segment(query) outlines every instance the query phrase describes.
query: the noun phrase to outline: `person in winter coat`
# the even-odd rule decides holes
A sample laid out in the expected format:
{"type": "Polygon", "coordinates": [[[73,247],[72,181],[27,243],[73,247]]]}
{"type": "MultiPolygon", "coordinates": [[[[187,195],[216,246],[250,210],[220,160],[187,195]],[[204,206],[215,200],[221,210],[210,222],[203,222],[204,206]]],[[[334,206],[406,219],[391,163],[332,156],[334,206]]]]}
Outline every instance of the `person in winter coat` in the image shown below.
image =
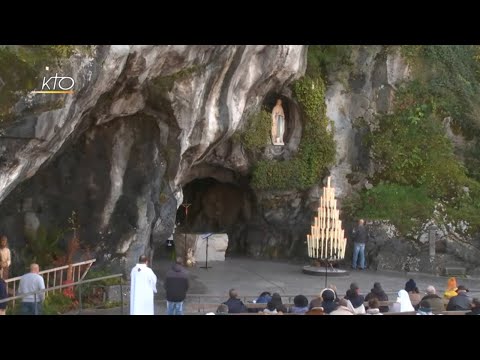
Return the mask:
{"type": "Polygon", "coordinates": [[[182,259],[180,256],[176,261],[176,262],[168,272],[167,272],[165,280],[164,287],[166,291],[167,309],[167,315],[183,315],[183,303],[186,297],[189,286],[188,274],[187,273],[182,266],[182,259]]]}
{"type": "Polygon", "coordinates": [[[444,298],[448,300],[453,297],[456,296],[457,296],[457,282],[455,277],[451,277],[450,279],[449,277],[447,284],[447,288],[445,292],[444,293],[444,298]]]}
{"type": "Polygon", "coordinates": [[[461,285],[459,285],[457,289],[457,296],[450,298],[449,302],[446,308],[447,311],[455,311],[470,310],[471,308],[471,301],[467,293],[469,291],[465,286],[461,285]]]}
{"type": "MultiPolygon", "coordinates": [[[[387,295],[379,282],[375,282],[373,288],[372,287],[370,294],[369,292],[365,298],[365,301],[368,302],[372,299],[375,298],[379,301],[387,301],[389,300],[387,295]]],[[[379,309],[381,313],[384,313],[389,311],[389,307],[387,306],[380,306],[379,309]]]]}
{"type": "Polygon", "coordinates": [[[377,298],[375,297],[374,297],[368,301],[368,309],[366,312],[367,315],[383,315],[380,311],[379,306],[379,302],[377,298]]]}
{"type": "Polygon", "coordinates": [[[342,299],[338,301],[338,305],[337,309],[331,312],[330,311],[330,315],[354,315],[353,307],[351,310],[348,305],[348,300],[344,299],[342,299]]]}
{"type": "Polygon", "coordinates": [[[445,305],[444,301],[441,297],[436,294],[436,290],[434,286],[431,285],[426,288],[426,293],[427,295],[422,298],[422,301],[427,300],[430,304],[432,311],[444,311],[445,309],[445,305]]]}
{"type": "Polygon", "coordinates": [[[303,314],[307,312],[309,310],[308,305],[308,299],[303,295],[296,295],[294,299],[294,306],[290,308],[290,313],[303,314]]]}
{"type": "Polygon", "coordinates": [[[328,288],[325,288],[321,293],[320,295],[322,299],[322,303],[321,306],[326,314],[329,314],[337,308],[337,304],[335,302],[335,293],[332,289],[328,288]]]}
{"type": "Polygon", "coordinates": [[[228,313],[246,313],[248,312],[246,307],[240,299],[238,299],[238,295],[237,290],[233,288],[229,290],[229,298],[226,302],[222,303],[228,306],[228,313]]]}
{"type": "Polygon", "coordinates": [[[414,280],[413,279],[409,279],[405,285],[405,290],[409,295],[410,300],[415,309],[419,307],[418,306],[421,300],[421,296],[419,292],[418,288],[414,280]]]}
{"type": "Polygon", "coordinates": [[[364,304],[364,296],[360,294],[360,290],[358,285],[354,282],[355,283],[351,283],[350,288],[346,293],[345,299],[349,300],[355,310],[355,313],[358,314],[364,313],[366,312],[364,304]]]}
{"type": "Polygon", "coordinates": [[[269,301],[272,302],[274,304],[277,311],[278,312],[286,313],[289,311],[283,303],[280,294],[276,293],[273,293],[272,295],[272,299],[269,301]]]}

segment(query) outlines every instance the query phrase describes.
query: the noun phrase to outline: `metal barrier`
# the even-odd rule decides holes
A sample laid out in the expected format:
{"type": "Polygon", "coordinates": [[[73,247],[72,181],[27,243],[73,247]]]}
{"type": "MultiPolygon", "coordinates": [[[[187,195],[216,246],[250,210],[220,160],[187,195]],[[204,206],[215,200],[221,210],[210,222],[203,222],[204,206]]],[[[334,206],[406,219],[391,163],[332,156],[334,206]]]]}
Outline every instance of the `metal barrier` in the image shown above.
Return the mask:
{"type": "MultiPolygon", "coordinates": [[[[63,281],[65,272],[68,272],[69,268],[71,268],[73,282],[77,277],[77,281],[83,280],[89,270],[96,259],[89,260],[72,264],[45,270],[38,272],[39,275],[43,276],[47,288],[52,289],[56,288],[56,283],[58,278],[60,285],[63,281]],[[52,288],[49,288],[50,282],[50,278],[52,278],[53,284],[52,288]]],[[[11,283],[13,290],[13,296],[15,296],[21,276],[16,277],[5,280],[8,294],[11,283]]],[[[44,295],[48,296],[48,292],[44,295]]],[[[15,299],[12,303],[15,304],[15,299]]],[[[65,280],[67,276],[65,273],[65,280]]]]}
{"type": "Polygon", "coordinates": [[[62,285],[60,285],[33,292],[23,294],[10,297],[0,300],[0,303],[2,303],[18,299],[21,299],[27,296],[34,295],[35,313],[38,314],[37,303],[37,296],[42,293],[46,293],[54,290],[66,288],[78,285],[79,297],[79,310],[77,314],[80,314],[82,311],[82,285],[88,283],[97,282],[103,280],[114,278],[120,278],[120,283],[121,311],[122,316],[124,312],[123,287],[123,274],[116,274],[87,280],[83,280],[62,285]]]}

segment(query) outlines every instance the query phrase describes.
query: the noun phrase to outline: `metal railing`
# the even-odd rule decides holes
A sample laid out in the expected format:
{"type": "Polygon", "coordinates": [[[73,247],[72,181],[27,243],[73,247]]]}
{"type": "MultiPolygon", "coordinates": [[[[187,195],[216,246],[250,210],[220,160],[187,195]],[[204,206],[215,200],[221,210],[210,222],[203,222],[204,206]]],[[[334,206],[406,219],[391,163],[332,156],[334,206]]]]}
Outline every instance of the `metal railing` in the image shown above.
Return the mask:
{"type": "MultiPolygon", "coordinates": [[[[67,278],[67,274],[63,275],[65,274],[71,266],[72,270],[72,279],[74,282],[76,277],[78,282],[85,277],[92,265],[96,260],[95,258],[90,260],[84,261],[72,264],[45,270],[39,272],[39,275],[44,276],[45,286],[48,290],[45,296],[48,296],[48,291],[52,291],[49,289],[56,289],[57,279],[58,279],[60,284],[62,284],[63,280],[67,278]],[[49,287],[51,277],[53,282],[52,288],[49,287]]],[[[18,288],[18,284],[21,278],[21,276],[16,277],[5,280],[8,294],[10,290],[10,283],[13,290],[12,294],[15,297],[18,288]]],[[[13,301],[14,306],[16,301],[13,301]]]]}
{"type": "MultiPolygon", "coordinates": [[[[34,301],[35,305],[38,305],[37,298],[39,294],[70,287],[77,285],[78,287],[79,294],[78,298],[79,302],[79,309],[77,315],[81,313],[83,309],[82,304],[82,285],[84,284],[91,283],[114,278],[120,278],[120,284],[117,284],[120,286],[121,314],[122,316],[124,312],[123,287],[123,274],[115,274],[113,275],[105,276],[97,278],[85,280],[82,280],[68,284],[60,285],[33,292],[23,294],[10,297],[0,300],[0,303],[2,303],[19,299],[32,295],[34,296],[34,301]]],[[[38,313],[37,306],[34,307],[37,314],[38,313]]]]}

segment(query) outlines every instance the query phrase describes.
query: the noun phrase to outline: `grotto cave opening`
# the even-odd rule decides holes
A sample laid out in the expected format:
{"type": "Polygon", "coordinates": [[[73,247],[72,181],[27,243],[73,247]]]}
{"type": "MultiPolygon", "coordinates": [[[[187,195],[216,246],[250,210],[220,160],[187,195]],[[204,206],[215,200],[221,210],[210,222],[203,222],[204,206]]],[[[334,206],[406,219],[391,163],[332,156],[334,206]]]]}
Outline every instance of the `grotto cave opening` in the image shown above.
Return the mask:
{"type": "Polygon", "coordinates": [[[177,211],[176,218],[176,233],[198,234],[217,233],[227,233],[229,240],[228,249],[234,248],[234,251],[227,250],[227,253],[235,255],[245,252],[241,250],[246,246],[240,246],[242,231],[247,227],[252,215],[254,200],[253,192],[248,185],[232,182],[222,182],[212,177],[207,177],[203,178],[197,178],[187,183],[183,188],[183,204],[191,204],[188,208],[188,214],[185,210],[185,206],[180,206],[177,211]]]}

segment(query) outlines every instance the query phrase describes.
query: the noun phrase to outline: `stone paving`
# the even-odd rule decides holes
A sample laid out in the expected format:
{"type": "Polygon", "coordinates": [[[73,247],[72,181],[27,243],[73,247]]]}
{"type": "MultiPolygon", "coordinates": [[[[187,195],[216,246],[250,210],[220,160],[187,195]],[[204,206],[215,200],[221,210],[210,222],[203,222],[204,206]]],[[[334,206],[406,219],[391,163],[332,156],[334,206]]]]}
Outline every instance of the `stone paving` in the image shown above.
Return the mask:
{"type": "MultiPolygon", "coordinates": [[[[263,291],[277,292],[282,295],[293,295],[300,294],[311,295],[319,293],[325,287],[325,277],[302,274],[302,264],[296,264],[273,261],[256,260],[244,258],[227,258],[225,262],[209,262],[210,270],[200,268],[205,264],[198,264],[193,268],[189,268],[191,283],[187,302],[214,302],[225,301],[228,297],[228,290],[233,287],[237,289],[240,296],[257,296],[263,291]],[[205,298],[200,300],[194,297],[193,294],[201,294],[216,295],[215,298],[205,298]]],[[[444,277],[415,273],[376,271],[364,270],[366,271],[351,270],[349,275],[345,277],[327,277],[328,284],[336,284],[340,296],[344,295],[351,282],[357,282],[364,296],[369,292],[375,281],[379,281],[391,299],[395,298],[394,293],[403,288],[408,279],[413,278],[421,292],[429,285],[434,285],[439,293],[444,292],[448,277],[444,277]]],[[[163,280],[166,272],[172,263],[164,259],[155,261],[153,268],[159,279],[157,287],[159,291],[156,297],[155,314],[165,314],[165,294],[163,290],[163,280]]],[[[471,291],[471,296],[478,296],[480,292],[480,278],[457,278],[458,284],[466,285],[471,291]]],[[[120,314],[119,308],[104,310],[85,310],[82,314],[120,314]]],[[[124,309],[124,313],[129,314],[128,304],[124,309]]]]}

